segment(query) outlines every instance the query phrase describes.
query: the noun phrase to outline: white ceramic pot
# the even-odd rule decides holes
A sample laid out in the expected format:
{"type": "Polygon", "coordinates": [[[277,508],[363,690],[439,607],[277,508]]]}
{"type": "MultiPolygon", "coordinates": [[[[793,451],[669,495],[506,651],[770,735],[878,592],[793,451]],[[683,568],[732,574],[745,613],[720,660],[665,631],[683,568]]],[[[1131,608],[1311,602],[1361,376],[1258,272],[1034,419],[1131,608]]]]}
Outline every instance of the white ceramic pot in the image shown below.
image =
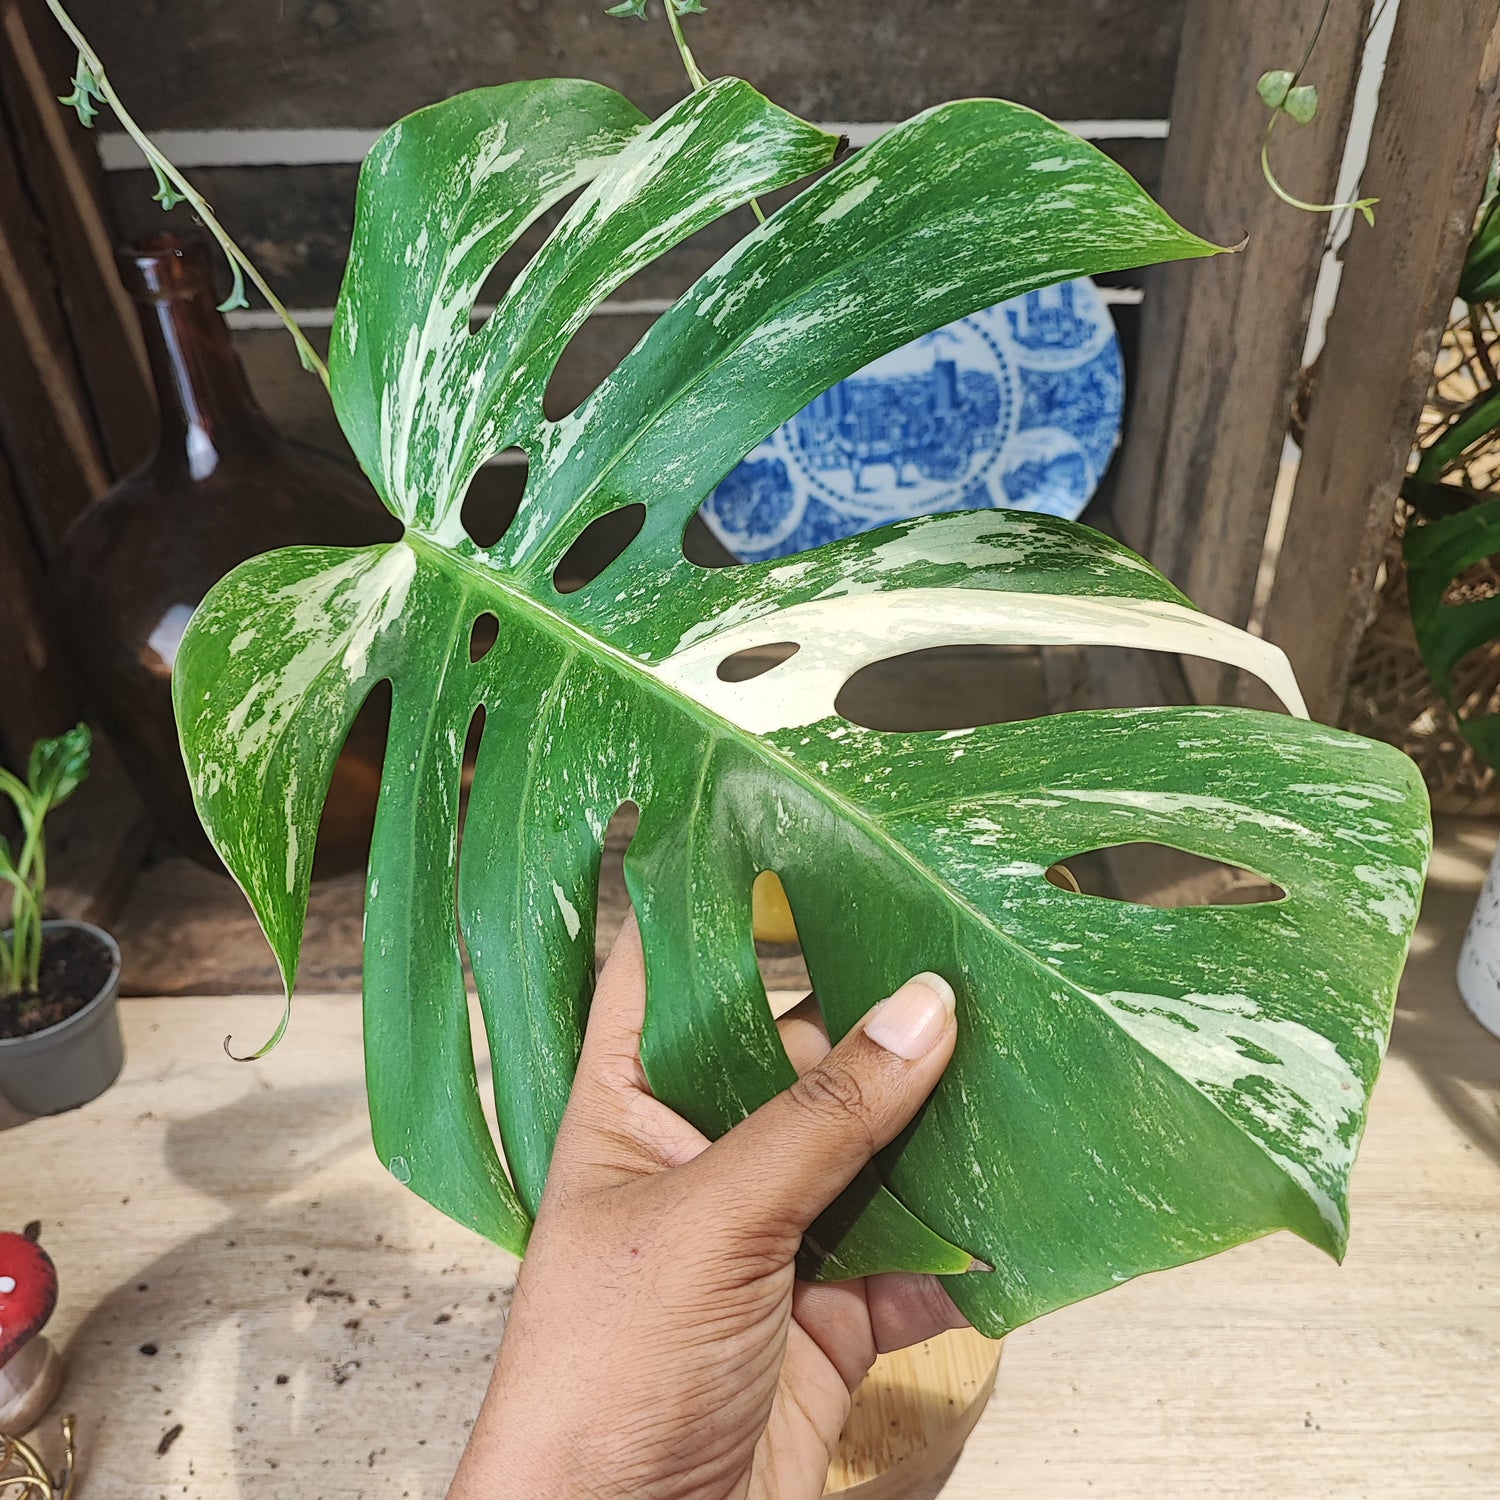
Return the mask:
{"type": "Polygon", "coordinates": [[[1500,846],[1497,846],[1460,951],[1457,972],[1458,988],[1470,1011],[1493,1034],[1500,1037],[1500,846]]]}

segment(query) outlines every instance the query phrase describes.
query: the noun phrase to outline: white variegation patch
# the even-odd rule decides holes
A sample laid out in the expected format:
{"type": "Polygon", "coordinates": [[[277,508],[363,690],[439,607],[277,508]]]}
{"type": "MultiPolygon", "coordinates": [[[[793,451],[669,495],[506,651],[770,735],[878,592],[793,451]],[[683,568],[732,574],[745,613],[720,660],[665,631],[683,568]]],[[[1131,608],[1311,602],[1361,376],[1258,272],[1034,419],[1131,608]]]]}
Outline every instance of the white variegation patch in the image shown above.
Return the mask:
{"type": "Polygon", "coordinates": [[[352,553],[346,561],[278,590],[269,601],[279,631],[274,669],[262,670],[219,721],[226,755],[255,764],[270,753],[282,731],[289,726],[315,679],[336,663],[351,683],[363,675],[373,643],[401,615],[416,569],[416,556],[404,543],[396,543],[384,551],[352,553]]]}
{"type": "Polygon", "coordinates": [[[1096,803],[1133,812],[1151,813],[1175,819],[1184,814],[1194,815],[1209,826],[1229,832],[1246,823],[1292,835],[1313,848],[1324,846],[1328,841],[1324,834],[1306,823],[1272,813],[1262,808],[1224,798],[1197,794],[1112,787],[1094,789],[1053,788],[1053,796],[1070,801],[1096,803]]]}
{"type": "Polygon", "coordinates": [[[1013,645],[1110,645],[1191,654],[1242,668],[1262,680],[1296,716],[1308,715],[1286,656],[1277,646],[1181,605],[1165,601],[1002,592],[950,587],[849,593],[799,604],[719,631],[670,656],[651,670],[657,677],[741,727],[760,734],[817,723],[835,714],[835,697],[853,672],[892,656],[933,647],[972,644],[1013,645]],[[716,674],[720,663],[733,654],[779,642],[795,642],[801,649],[787,661],[748,682],[722,682],[716,674]]]}
{"type": "Polygon", "coordinates": [[[1297,1021],[1275,1017],[1249,996],[1237,994],[1168,996],[1118,992],[1093,997],[1125,1031],[1175,1072],[1195,1085],[1262,1147],[1305,1192],[1340,1241],[1347,1231],[1345,1216],[1333,1194],[1341,1190],[1352,1164],[1368,1092],[1359,1074],[1328,1038],[1297,1021]],[[1316,1176],[1307,1164],[1318,1163],[1316,1176]]]}
{"type": "Polygon", "coordinates": [[[568,897],[559,883],[555,879],[552,883],[552,892],[570,939],[576,939],[581,929],[581,920],[576,907],[568,897]]]}

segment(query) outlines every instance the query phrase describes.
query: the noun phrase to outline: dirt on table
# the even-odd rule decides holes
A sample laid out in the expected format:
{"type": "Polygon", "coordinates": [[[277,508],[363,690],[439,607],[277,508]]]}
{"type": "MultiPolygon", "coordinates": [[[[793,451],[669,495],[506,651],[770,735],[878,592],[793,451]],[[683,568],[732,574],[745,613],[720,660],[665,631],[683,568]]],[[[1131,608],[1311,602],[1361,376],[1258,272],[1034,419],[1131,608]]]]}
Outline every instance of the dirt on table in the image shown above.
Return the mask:
{"type": "Polygon", "coordinates": [[[109,952],[89,933],[70,928],[44,935],[38,989],[0,996],[0,1039],[15,1039],[32,1035],[71,1017],[86,1006],[108,981],[112,965],[109,952]]]}

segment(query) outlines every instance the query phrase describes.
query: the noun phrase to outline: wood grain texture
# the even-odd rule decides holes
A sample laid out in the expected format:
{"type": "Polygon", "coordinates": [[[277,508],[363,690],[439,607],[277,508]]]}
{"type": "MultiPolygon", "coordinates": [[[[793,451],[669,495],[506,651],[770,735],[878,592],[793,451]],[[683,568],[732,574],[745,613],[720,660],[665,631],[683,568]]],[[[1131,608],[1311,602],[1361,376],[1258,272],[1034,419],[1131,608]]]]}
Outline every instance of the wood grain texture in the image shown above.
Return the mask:
{"type": "MultiPolygon", "coordinates": [[[[1207,262],[1157,267],[1148,272],[1142,344],[1151,351],[1134,395],[1113,509],[1120,536],[1150,559],[1207,612],[1240,626],[1247,622],[1327,221],[1280,203],[1264,182],[1257,154],[1267,112],[1254,87],[1267,66],[1295,66],[1316,13],[1299,0],[1207,0],[1187,11],[1160,194],[1167,210],[1218,244],[1248,239],[1244,253],[1207,262]]],[[[1273,141],[1277,173],[1295,192],[1319,198],[1337,181],[1369,5],[1360,1],[1332,6],[1315,55],[1321,109],[1313,125],[1278,129],[1273,141]]]]}
{"type": "Polygon", "coordinates": [[[880,1357],[854,1395],[853,1406],[830,1471],[824,1495],[842,1500],[909,1500],[917,1488],[952,1466],[990,1399],[1002,1354],[1001,1344],[965,1328],[880,1357]]]}
{"type": "MultiPolygon", "coordinates": [[[[71,521],[109,482],[148,453],[154,424],[138,325],[116,277],[97,163],[91,147],[79,148],[80,127],[61,110],[47,78],[68,55],[55,26],[38,0],[0,0],[0,683],[0,757],[19,770],[36,738],[61,732],[80,717],[81,694],[49,626],[45,566],[71,521]]],[[[142,810],[106,743],[97,743],[92,777],[49,826],[52,910],[71,916],[109,917],[138,866],[148,838],[142,810]]]]}
{"type": "MultiPolygon", "coordinates": [[[[120,1084],[86,1109],[6,1133],[5,1213],[18,1222],[38,1216],[61,1275],[62,1301],[50,1330],[69,1368],[63,1404],[79,1414],[85,1493],[122,1494],[144,1473],[154,1494],[190,1493],[197,1499],[439,1500],[486,1382],[513,1283],[515,1262],[437,1215],[391,1180],[368,1149],[357,1007],[344,998],[303,999],[285,1044],[261,1064],[232,1064],[219,1049],[223,1034],[269,1031],[277,999],[125,1002],[128,1061],[120,1084]],[[180,1422],[182,1436],[158,1459],[161,1434],[180,1422]]],[[[995,1394],[954,1468],[916,1492],[920,1500],[1077,1500],[1089,1494],[1134,1500],[1490,1500],[1500,1457],[1494,1395],[1500,1312],[1494,1245],[1500,1234],[1500,1045],[1466,1016],[1451,981],[1458,943],[1496,836],[1496,825],[1465,823],[1444,830],[1353,1190],[1353,1246],[1342,1269],[1284,1234],[1194,1266],[1142,1279],[1025,1328],[1008,1339],[995,1394]]]]}
{"type": "Polygon", "coordinates": [[[93,138],[71,111],[59,107],[55,78],[69,75],[75,56],[41,0],[0,0],[0,85],[32,199],[46,230],[47,251],[55,264],[65,319],[109,472],[114,478],[130,471],[150,455],[154,413],[146,356],[136,313],[115,269],[115,227],[109,222],[104,183],[93,138]]]}
{"type": "Polygon", "coordinates": [[[0,352],[0,446],[8,457],[15,486],[41,554],[49,557],[72,518],[108,486],[109,476],[70,339],[55,269],[47,253],[47,227],[38,215],[28,187],[17,140],[7,128],[0,128],[0,352]]]}
{"type": "Polygon", "coordinates": [[[45,623],[42,605],[42,570],[40,557],[26,523],[5,456],[0,451],[0,680],[6,687],[0,718],[0,763],[15,770],[24,769],[31,743],[42,735],[55,734],[73,722],[78,708],[76,684],[59,666],[55,642],[45,623]]]}
{"type": "MultiPolygon", "coordinates": [[[[462,89],[525,77],[582,76],[610,84],[655,115],[682,92],[680,64],[665,25],[609,18],[596,0],[426,0],[247,0],[235,6],[203,5],[200,0],[158,0],[147,12],[109,0],[78,0],[73,13],[98,48],[115,82],[147,128],[358,126],[382,123],[462,89]]],[[[688,22],[693,47],[708,74],[738,73],[803,118],[858,120],[900,119],[942,99],[978,95],[1011,97],[1059,118],[1164,116],[1183,4],[1176,0],[949,0],[936,10],[924,0],[833,7],[769,0],[752,7],[727,2],[688,22]]]]}
{"type": "Polygon", "coordinates": [[[1403,6],[1397,18],[1361,191],[1380,197],[1377,230],[1353,235],[1313,389],[1287,529],[1265,618],[1265,634],[1287,649],[1314,716],[1334,720],[1342,705],[1348,673],[1371,608],[1375,578],[1443,328],[1446,323],[1500,120],[1500,22],[1489,0],[1455,0],[1439,7],[1403,6]]]}

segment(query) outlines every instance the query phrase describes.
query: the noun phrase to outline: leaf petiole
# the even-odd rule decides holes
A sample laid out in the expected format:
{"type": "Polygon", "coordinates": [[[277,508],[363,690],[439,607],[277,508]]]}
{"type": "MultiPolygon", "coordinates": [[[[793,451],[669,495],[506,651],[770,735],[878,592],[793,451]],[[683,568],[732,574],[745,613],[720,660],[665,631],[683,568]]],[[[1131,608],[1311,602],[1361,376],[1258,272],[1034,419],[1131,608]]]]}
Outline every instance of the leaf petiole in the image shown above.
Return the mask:
{"type": "MultiPolygon", "coordinates": [[[[666,17],[693,91],[697,92],[708,84],[709,80],[697,63],[687,42],[680,20],[680,14],[704,14],[700,0],[681,0],[681,9],[678,0],[663,0],[666,17]]],[[[756,199],[752,198],[749,204],[759,224],[766,223],[766,216],[756,199]]]]}
{"type": "Polygon", "coordinates": [[[691,85],[695,92],[708,84],[708,79],[698,66],[685,37],[676,7],[671,0],[663,0],[668,23],[691,85]]]}

